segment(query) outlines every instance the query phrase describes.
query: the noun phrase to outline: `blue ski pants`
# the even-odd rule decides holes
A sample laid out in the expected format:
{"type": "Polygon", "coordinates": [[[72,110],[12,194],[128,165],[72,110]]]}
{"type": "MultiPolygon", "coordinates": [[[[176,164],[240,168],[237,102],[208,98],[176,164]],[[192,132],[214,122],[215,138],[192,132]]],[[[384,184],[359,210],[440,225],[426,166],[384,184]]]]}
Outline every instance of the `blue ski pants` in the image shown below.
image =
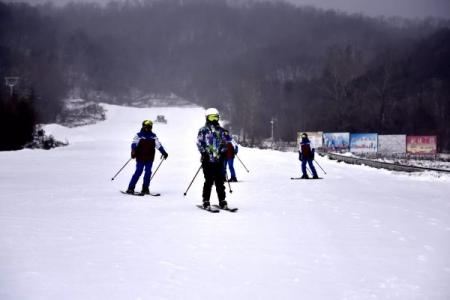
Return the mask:
{"type": "Polygon", "coordinates": [[[303,175],[308,175],[306,170],[306,166],[307,162],[308,164],[313,176],[317,176],[317,173],[315,168],[313,164],[313,160],[311,159],[303,159],[302,162],[301,166],[303,175]]]}
{"type": "Polygon", "coordinates": [[[226,176],[227,168],[227,164],[230,171],[231,178],[235,178],[236,176],[234,166],[234,159],[227,159],[227,161],[226,159],[224,163],[225,165],[224,171],[226,176]]]}
{"type": "Polygon", "coordinates": [[[134,190],[137,183],[141,175],[145,168],[145,171],[143,179],[143,188],[148,188],[150,184],[150,180],[152,172],[152,167],[153,161],[146,162],[136,161],[136,168],[135,172],[132,177],[128,187],[128,189],[134,190]]]}

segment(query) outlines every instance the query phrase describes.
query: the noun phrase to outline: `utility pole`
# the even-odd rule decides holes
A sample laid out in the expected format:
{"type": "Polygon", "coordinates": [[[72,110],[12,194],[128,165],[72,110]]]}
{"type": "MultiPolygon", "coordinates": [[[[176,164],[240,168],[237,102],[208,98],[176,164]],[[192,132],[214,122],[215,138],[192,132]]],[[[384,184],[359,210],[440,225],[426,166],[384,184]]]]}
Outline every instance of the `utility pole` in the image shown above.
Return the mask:
{"type": "Polygon", "coordinates": [[[9,77],[5,77],[5,85],[9,87],[10,91],[10,96],[12,97],[14,90],[14,86],[18,85],[19,77],[11,76],[7,76],[9,77]]]}
{"type": "Polygon", "coordinates": [[[271,126],[271,134],[272,146],[272,150],[274,147],[274,142],[275,144],[274,137],[274,124],[277,120],[276,118],[272,117],[270,122],[271,126]]]}

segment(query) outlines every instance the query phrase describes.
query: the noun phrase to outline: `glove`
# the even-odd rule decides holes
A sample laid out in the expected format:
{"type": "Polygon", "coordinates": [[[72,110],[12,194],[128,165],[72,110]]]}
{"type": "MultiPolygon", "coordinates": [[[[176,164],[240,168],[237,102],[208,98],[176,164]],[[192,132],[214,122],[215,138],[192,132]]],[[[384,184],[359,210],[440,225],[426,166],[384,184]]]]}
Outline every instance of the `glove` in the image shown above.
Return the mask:
{"type": "Polygon", "coordinates": [[[204,152],[202,152],[201,155],[201,161],[202,163],[207,162],[209,162],[209,157],[208,153],[204,152]]]}
{"type": "Polygon", "coordinates": [[[132,159],[136,158],[136,154],[135,150],[132,150],[131,153],[131,157],[132,159]]]}
{"type": "Polygon", "coordinates": [[[299,160],[302,161],[303,161],[303,155],[299,150],[299,160]]]}
{"type": "Polygon", "coordinates": [[[315,153],[315,149],[312,149],[311,159],[314,160],[315,153]]]}
{"type": "Polygon", "coordinates": [[[168,155],[168,154],[169,153],[166,152],[162,153],[161,159],[162,158],[167,159],[168,155]]]}

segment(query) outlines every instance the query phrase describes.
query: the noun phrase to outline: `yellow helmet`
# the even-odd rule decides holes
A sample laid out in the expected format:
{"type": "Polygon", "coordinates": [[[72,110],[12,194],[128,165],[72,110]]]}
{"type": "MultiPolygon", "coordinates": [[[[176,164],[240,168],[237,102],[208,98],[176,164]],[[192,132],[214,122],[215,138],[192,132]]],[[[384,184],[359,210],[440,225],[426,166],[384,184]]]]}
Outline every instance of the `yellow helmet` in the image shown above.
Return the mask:
{"type": "Polygon", "coordinates": [[[144,122],[142,122],[142,127],[146,127],[151,126],[149,127],[153,126],[153,122],[150,120],[144,120],[144,122]]]}
{"type": "Polygon", "coordinates": [[[151,130],[153,123],[151,120],[144,120],[142,124],[142,127],[146,128],[150,128],[151,130]]]}

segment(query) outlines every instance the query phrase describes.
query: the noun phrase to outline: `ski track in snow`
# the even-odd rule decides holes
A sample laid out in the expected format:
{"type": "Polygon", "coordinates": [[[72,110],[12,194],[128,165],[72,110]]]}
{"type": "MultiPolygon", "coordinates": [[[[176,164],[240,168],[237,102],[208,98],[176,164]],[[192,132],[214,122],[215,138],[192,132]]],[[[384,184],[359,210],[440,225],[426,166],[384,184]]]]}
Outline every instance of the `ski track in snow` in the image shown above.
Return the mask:
{"type": "MultiPolygon", "coordinates": [[[[200,165],[195,143],[197,131],[203,124],[203,108],[128,108],[105,104],[107,120],[98,124],[70,129],[56,125],[49,125],[44,128],[58,139],[70,141],[70,146],[51,150],[25,150],[0,153],[0,299],[318,299],[450,299],[450,177],[430,174],[412,175],[343,164],[321,158],[315,158],[329,175],[318,172],[326,179],[317,181],[289,180],[293,176],[300,176],[300,164],[296,154],[240,147],[239,156],[249,169],[248,174],[236,159],[235,166],[240,183],[232,183],[233,194],[226,193],[230,206],[240,207],[235,214],[224,211],[214,215],[195,208],[201,201],[203,178],[201,171],[185,198],[183,194],[200,165]],[[144,119],[154,119],[161,114],[166,116],[168,124],[154,124],[154,129],[169,155],[152,182],[151,191],[162,193],[161,197],[131,197],[118,192],[126,188],[134,169],[134,160],[111,182],[112,177],[129,158],[131,140],[144,119]]],[[[211,203],[216,204],[217,199],[213,188],[211,203]]],[[[160,161],[157,154],[153,170],[160,161]]]]}

